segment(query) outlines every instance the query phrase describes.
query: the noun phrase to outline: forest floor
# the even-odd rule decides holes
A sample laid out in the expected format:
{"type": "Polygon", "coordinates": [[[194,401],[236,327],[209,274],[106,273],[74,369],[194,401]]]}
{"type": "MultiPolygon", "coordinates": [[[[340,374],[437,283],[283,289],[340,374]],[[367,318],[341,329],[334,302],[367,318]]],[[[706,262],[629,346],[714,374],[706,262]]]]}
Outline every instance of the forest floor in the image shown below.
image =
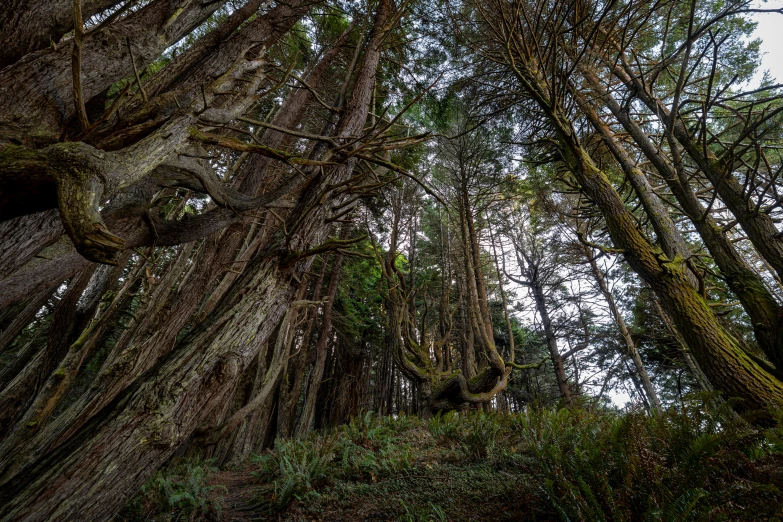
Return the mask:
{"type": "Polygon", "coordinates": [[[128,522],[145,520],[300,521],[354,521],[377,520],[429,521],[672,520],[783,521],[783,429],[756,430],[746,425],[732,425],[692,408],[689,412],[671,412],[655,416],[548,410],[520,415],[471,414],[445,416],[426,421],[413,417],[377,418],[370,413],[328,433],[314,434],[305,441],[278,440],[274,449],[254,458],[243,467],[219,471],[203,461],[183,461],[157,474],[115,520],[128,522]]]}
{"type": "Polygon", "coordinates": [[[275,497],[253,475],[251,470],[217,472],[212,479],[215,484],[225,485],[229,491],[224,496],[225,505],[220,518],[223,522],[248,522],[260,520],[310,521],[431,520],[515,521],[524,520],[561,520],[555,513],[539,513],[534,502],[524,503],[519,496],[519,487],[513,484],[524,477],[485,465],[451,465],[420,463],[404,473],[382,479],[359,479],[352,481],[328,481],[319,488],[319,494],[293,500],[286,508],[277,513],[269,509],[275,497]]]}
{"type": "MultiPolygon", "coordinates": [[[[300,443],[289,442],[283,451],[270,451],[242,469],[213,471],[208,478],[211,486],[220,486],[223,505],[220,519],[224,522],[247,522],[259,520],[320,521],[413,520],[462,520],[485,521],[558,520],[554,512],[541,511],[534,498],[522,498],[519,484],[530,482],[532,478],[517,466],[480,456],[469,458],[455,446],[441,443],[418,419],[410,418],[403,430],[395,432],[371,428],[356,433],[352,440],[336,441],[328,435],[300,443]],[[334,473],[320,467],[323,457],[334,460],[342,470],[334,473]],[[292,481],[280,480],[271,468],[282,465],[292,481]],[[335,447],[356,442],[355,448],[335,447]],[[353,468],[354,472],[347,474],[341,472],[346,468],[353,468]],[[342,450],[343,456],[334,450],[342,450]]],[[[202,518],[217,519],[214,513],[202,518]]]]}

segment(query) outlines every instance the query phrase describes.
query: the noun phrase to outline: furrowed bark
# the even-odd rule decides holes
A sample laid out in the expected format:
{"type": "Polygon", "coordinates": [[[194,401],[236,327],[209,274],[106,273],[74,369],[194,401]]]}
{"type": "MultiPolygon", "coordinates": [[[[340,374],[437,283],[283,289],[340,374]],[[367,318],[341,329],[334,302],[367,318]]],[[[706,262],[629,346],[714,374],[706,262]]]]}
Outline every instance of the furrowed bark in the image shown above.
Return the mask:
{"type": "MultiPolygon", "coordinates": [[[[305,369],[308,365],[311,353],[310,344],[312,331],[315,325],[318,312],[317,306],[307,309],[307,320],[302,335],[299,351],[291,366],[286,379],[287,385],[281,390],[280,401],[278,407],[278,436],[282,438],[292,437],[295,432],[298,404],[304,384],[305,369]]],[[[322,288],[328,266],[325,259],[321,263],[321,268],[313,290],[312,301],[320,301],[322,288]]],[[[317,352],[313,354],[317,361],[317,352]]]]}
{"type": "MultiPolygon", "coordinates": [[[[264,4],[264,0],[249,0],[241,7],[232,12],[230,16],[219,26],[200,39],[194,45],[178,56],[151,79],[145,86],[148,97],[154,97],[176,86],[176,81],[184,75],[192,75],[199,64],[209,57],[211,53],[218,52],[218,48],[249,18],[264,4]]],[[[285,9],[286,7],[278,7],[278,10],[285,9]]]]}
{"type": "MultiPolygon", "coordinates": [[[[231,297],[223,300],[211,317],[190,333],[160,365],[134,383],[70,438],[47,454],[35,459],[13,476],[5,475],[0,496],[0,517],[27,520],[88,518],[101,521],[111,517],[154,469],[164,462],[207,416],[226,401],[237,380],[250,364],[281,318],[295,291],[293,282],[307,270],[310,261],[301,261],[286,269],[281,268],[277,256],[257,256],[231,297]],[[135,463],[131,473],[122,463],[130,460],[135,463]]],[[[374,28],[352,91],[351,102],[338,127],[338,135],[348,138],[359,132],[366,121],[369,103],[390,10],[390,1],[383,0],[378,7],[374,28]]],[[[314,183],[305,193],[287,229],[296,235],[287,239],[288,248],[301,252],[325,239],[328,209],[317,205],[323,195],[321,183],[314,183]]],[[[326,171],[319,182],[339,183],[349,179],[356,164],[354,157],[326,171]]]]}
{"type": "MultiPolygon", "coordinates": [[[[298,299],[291,304],[283,317],[274,346],[270,361],[259,388],[249,401],[218,426],[198,431],[199,445],[211,445],[223,440],[230,435],[244,422],[267,402],[274,389],[278,386],[281,373],[285,372],[296,329],[298,316],[301,307],[316,304],[311,302],[298,299]]],[[[300,285],[298,298],[303,296],[303,290],[307,285],[300,285]]]]}
{"type": "Polygon", "coordinates": [[[74,335],[74,328],[78,327],[78,323],[71,320],[77,302],[89,284],[95,269],[88,268],[80,273],[70,284],[68,290],[56,307],[49,333],[49,338],[46,348],[36,355],[32,362],[4,388],[0,394],[0,427],[0,438],[5,438],[14,426],[20,412],[26,410],[48,378],[58,366],[66,353],[74,335]]]}
{"type": "MultiPolygon", "coordinates": [[[[5,310],[13,318],[6,321],[0,333],[0,353],[3,353],[13,342],[16,337],[24,328],[28,326],[46,302],[52,295],[56,289],[55,287],[50,287],[28,295],[26,302],[19,303],[16,307],[11,307],[5,310]]],[[[7,366],[4,367],[0,375],[4,375],[10,368],[16,364],[16,359],[7,366]]],[[[7,383],[3,377],[0,377],[0,389],[2,389],[7,383]]]]}
{"type": "Polygon", "coordinates": [[[0,254],[0,280],[9,276],[22,266],[34,256],[59,239],[64,233],[64,229],[55,209],[51,209],[40,213],[31,214],[0,222],[0,244],[4,245],[0,254]]]}
{"type": "MultiPolygon", "coordinates": [[[[77,284],[89,273],[88,285],[75,287],[74,297],[66,295],[59,305],[54,314],[49,341],[43,356],[48,366],[42,366],[39,358],[23,371],[0,396],[5,403],[6,393],[12,394],[22,387],[27,394],[27,401],[15,401],[15,409],[3,408],[3,415],[7,421],[3,424],[10,427],[0,447],[0,458],[4,458],[11,452],[19,448],[48,421],[55,409],[63,400],[86,358],[93,352],[112,306],[98,318],[94,317],[101,298],[109,285],[115,283],[123,267],[94,266],[85,270],[76,280],[77,284]],[[37,377],[36,393],[30,393],[30,378],[25,379],[31,372],[37,377]],[[51,372],[52,365],[57,369],[51,372]]],[[[120,289],[113,301],[113,305],[117,304],[124,292],[120,289]]],[[[123,261],[128,262],[129,255],[123,261]]]]}
{"type": "MultiPolygon", "coordinates": [[[[187,2],[181,10],[179,0],[155,0],[135,13],[86,37],[82,50],[84,85],[83,94],[86,102],[132,72],[131,53],[127,45],[129,41],[137,67],[143,67],[157,59],[164,50],[206,20],[223,2],[187,2]]],[[[44,50],[0,71],[0,142],[12,138],[32,144],[56,141],[62,133],[67,122],[74,114],[72,91],[71,54],[73,45],[70,40],[55,51],[44,50]]]]}
{"type": "MultiPolygon", "coordinates": [[[[198,269],[189,286],[182,287],[171,300],[174,304],[165,307],[166,315],[152,309],[140,315],[144,317],[154,317],[160,320],[146,322],[144,328],[134,334],[136,340],[129,340],[125,335],[115,347],[115,352],[128,345],[128,351],[119,355],[110,355],[96,382],[78,403],[78,415],[75,420],[68,415],[62,417],[70,420],[70,427],[61,437],[71,432],[115,396],[131,380],[145,371],[171,347],[174,337],[185,325],[200,303],[192,297],[202,295],[222,267],[237,260],[229,256],[238,246],[242,236],[237,234],[247,225],[237,226],[244,219],[231,210],[216,209],[190,219],[186,223],[164,222],[139,214],[127,226],[123,226],[123,235],[128,238],[127,248],[144,244],[162,246],[187,242],[216,232],[228,225],[235,224],[223,233],[206,241],[197,263],[198,269]],[[128,366],[130,360],[143,361],[141,365],[128,366]],[[154,222],[154,237],[149,226],[150,219],[154,222]],[[122,377],[110,385],[112,376],[122,377]],[[143,346],[143,353],[137,351],[143,346]]],[[[292,95],[292,103],[286,102],[284,116],[274,121],[282,126],[297,120],[309,98],[309,91],[303,95],[300,89],[292,95]]],[[[243,188],[252,194],[264,186],[263,168],[268,163],[255,161],[266,157],[254,157],[243,165],[243,169],[254,173],[253,183],[246,183],[243,188]]],[[[231,270],[223,279],[230,278],[227,284],[219,284],[198,313],[205,314],[217,303],[230,284],[239,275],[231,270]]],[[[243,268],[255,251],[264,244],[267,233],[265,228],[252,243],[253,249],[243,253],[243,268]]],[[[37,444],[50,445],[57,432],[53,427],[37,444]]],[[[169,288],[173,283],[163,279],[157,288],[169,288]]],[[[156,294],[149,300],[162,306],[161,296],[156,294]]],[[[276,200],[277,191],[272,191],[269,197],[270,201],[276,200]]],[[[120,227],[107,217],[107,221],[111,227],[120,227]]],[[[29,274],[24,274],[20,281],[30,281],[29,274]]],[[[333,59],[334,53],[328,53],[325,61],[333,59]]],[[[149,194],[141,196],[140,203],[148,198],[149,194]]],[[[57,261],[51,261],[51,266],[57,266],[57,261]]],[[[283,134],[274,132],[279,139],[283,134]]],[[[60,418],[56,425],[63,425],[60,418]]],[[[239,179],[246,178],[240,174],[239,179]]]]}
{"type": "MultiPolygon", "coordinates": [[[[13,0],[9,5],[4,5],[0,18],[0,69],[12,64],[29,53],[58,44],[63,35],[73,29],[72,0],[55,0],[44,2],[32,0],[13,0]]],[[[103,11],[121,4],[124,0],[84,0],[83,13],[85,19],[103,11]]]]}

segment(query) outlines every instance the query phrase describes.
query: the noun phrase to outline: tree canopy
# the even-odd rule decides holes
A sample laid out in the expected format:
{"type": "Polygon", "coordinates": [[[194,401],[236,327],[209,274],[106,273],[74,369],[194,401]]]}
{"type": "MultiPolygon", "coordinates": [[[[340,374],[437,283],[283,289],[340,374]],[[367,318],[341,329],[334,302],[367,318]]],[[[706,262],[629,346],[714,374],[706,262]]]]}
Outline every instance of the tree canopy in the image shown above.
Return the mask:
{"type": "Polygon", "coordinates": [[[754,427],[772,426],[783,404],[783,87],[765,74],[759,81],[760,53],[751,15],[780,16],[783,10],[744,0],[639,3],[580,0],[362,0],[350,1],[14,0],[0,18],[0,520],[110,520],[141,485],[174,455],[203,455],[223,465],[240,463],[283,439],[304,439],[310,431],[342,425],[362,414],[438,416],[464,410],[519,412],[535,405],[594,410],[625,406],[652,414],[681,406],[688,392],[704,391],[754,427]]]}

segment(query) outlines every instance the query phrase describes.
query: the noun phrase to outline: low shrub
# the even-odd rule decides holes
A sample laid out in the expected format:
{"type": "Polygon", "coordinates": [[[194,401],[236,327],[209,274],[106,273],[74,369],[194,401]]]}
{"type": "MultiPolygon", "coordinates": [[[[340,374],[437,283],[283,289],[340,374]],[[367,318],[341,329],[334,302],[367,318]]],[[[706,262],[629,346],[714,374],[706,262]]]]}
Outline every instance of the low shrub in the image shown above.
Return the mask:
{"type": "Polygon", "coordinates": [[[690,401],[677,411],[673,409],[650,416],[641,413],[621,414],[580,410],[531,410],[516,417],[517,447],[510,457],[539,480],[537,488],[541,499],[549,503],[564,520],[626,521],[749,520],[770,519],[783,513],[783,461],[762,433],[736,419],[724,408],[710,412],[701,401],[690,401]]]}
{"type": "Polygon", "coordinates": [[[155,473],[142,487],[140,491],[120,513],[115,520],[128,522],[140,520],[162,522],[175,522],[211,519],[220,520],[225,503],[223,494],[228,492],[225,486],[211,483],[210,478],[217,471],[212,460],[204,460],[194,458],[181,460],[155,473]]]}
{"type": "Polygon", "coordinates": [[[315,490],[330,474],[334,461],[336,444],[333,438],[328,437],[312,438],[302,441],[293,439],[276,441],[275,450],[264,455],[255,457],[252,461],[259,466],[259,471],[253,474],[262,480],[271,483],[274,492],[271,499],[266,507],[274,511],[282,511],[295,499],[302,499],[315,490]]]}

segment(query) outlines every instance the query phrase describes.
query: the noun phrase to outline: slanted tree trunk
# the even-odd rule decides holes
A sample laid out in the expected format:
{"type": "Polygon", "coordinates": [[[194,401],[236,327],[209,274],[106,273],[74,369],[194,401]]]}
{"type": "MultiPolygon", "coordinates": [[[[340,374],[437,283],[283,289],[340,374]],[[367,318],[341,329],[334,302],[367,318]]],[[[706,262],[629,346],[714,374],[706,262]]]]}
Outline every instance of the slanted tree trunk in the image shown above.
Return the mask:
{"type": "MultiPolygon", "coordinates": [[[[1,477],[0,517],[27,520],[77,519],[104,520],[110,518],[153,471],[169,457],[208,416],[227,401],[238,379],[251,363],[282,317],[296,292],[292,282],[301,277],[309,266],[308,249],[324,242],[330,209],[319,204],[329,193],[329,186],[347,181],[359,159],[353,156],[318,173],[304,192],[287,225],[288,238],[277,238],[284,255],[256,256],[229,296],[197,327],[181,340],[171,354],[121,393],[77,432],[43,455],[28,455],[29,461],[1,477]],[[120,464],[129,461],[135,462],[132,471],[120,464]]],[[[339,139],[348,141],[358,134],[365,123],[391,8],[389,0],[382,0],[378,7],[373,28],[346,109],[337,128],[339,139]]]]}
{"type": "Polygon", "coordinates": [[[673,118],[670,111],[663,102],[648,90],[639,78],[630,71],[623,55],[620,61],[611,65],[611,70],[648,109],[659,116],[667,134],[681,145],[686,154],[692,159],[710,182],[716,192],[729,210],[733,214],[753,245],[759,253],[774,269],[779,277],[783,277],[783,240],[771,216],[765,212],[754,210],[756,206],[750,198],[750,192],[746,193],[742,185],[735,177],[732,171],[735,159],[734,155],[730,154],[719,159],[709,147],[705,147],[693,137],[680,117],[673,118]]]}
{"type": "MultiPolygon", "coordinates": [[[[278,407],[278,433],[281,438],[288,438],[293,436],[297,418],[297,411],[301,395],[303,390],[305,371],[308,365],[311,354],[314,360],[317,359],[317,353],[312,353],[310,349],[310,340],[318,312],[318,307],[312,307],[306,311],[308,316],[301,338],[301,342],[298,352],[290,366],[285,385],[280,394],[280,403],[278,407]]],[[[321,292],[328,265],[325,258],[321,262],[321,268],[313,290],[312,301],[319,302],[321,298],[321,292]]]]}
{"type": "MultiPolygon", "coordinates": [[[[188,2],[183,4],[177,0],[155,0],[129,16],[86,37],[82,49],[83,97],[88,101],[133,71],[132,54],[137,67],[144,67],[159,57],[163,51],[205,21],[223,2],[188,2]]],[[[56,141],[70,118],[74,115],[71,60],[73,39],[53,50],[42,51],[0,71],[0,138],[20,135],[21,126],[25,134],[39,141],[56,141]]]]}
{"type": "Polygon", "coordinates": [[[783,364],[783,350],[778,345],[783,335],[783,324],[780,320],[781,307],[764,283],[759,274],[751,268],[697,197],[690,185],[687,174],[681,168],[677,168],[665,158],[643,130],[609,93],[592,71],[582,68],[582,73],[592,89],[632,138],[647,159],[660,174],[683,210],[693,224],[732,292],[736,295],[750,319],[759,345],[772,362],[778,366],[783,364]]]}
{"type": "Polygon", "coordinates": [[[55,308],[49,332],[49,337],[46,348],[37,354],[35,358],[0,392],[0,427],[0,437],[5,438],[21,413],[25,411],[44,385],[48,376],[52,374],[66,354],[71,343],[80,331],[79,326],[85,326],[73,318],[77,302],[89,284],[95,270],[93,267],[81,273],[71,282],[66,293],[55,308]]]}
{"type": "MultiPolygon", "coordinates": [[[[257,383],[249,400],[217,425],[199,429],[196,441],[198,445],[213,445],[221,442],[221,447],[218,451],[223,454],[222,462],[230,461],[238,462],[247,458],[250,454],[243,449],[238,452],[232,451],[232,443],[226,444],[226,439],[231,436],[257,412],[262,411],[266,405],[273,405],[278,401],[270,399],[279,393],[280,378],[287,368],[287,363],[297,327],[297,318],[302,307],[315,303],[298,299],[291,304],[284,316],[268,360],[265,365],[266,369],[262,379],[257,383]]],[[[301,298],[306,288],[306,284],[301,285],[297,297],[301,298]]],[[[251,446],[250,451],[258,448],[251,446]]],[[[265,418],[271,418],[269,413],[265,418]]]]}
{"type": "Polygon", "coordinates": [[[502,263],[505,267],[505,253],[501,251],[502,258],[498,256],[495,240],[491,225],[488,226],[490,234],[490,240],[492,244],[493,254],[494,266],[498,279],[498,287],[501,297],[501,303],[503,307],[504,319],[506,324],[507,334],[509,337],[509,351],[507,358],[509,362],[514,363],[515,355],[515,346],[514,335],[511,323],[506,294],[504,287],[503,274],[505,270],[501,271],[501,263],[500,259],[503,259],[502,263]]]}
{"type": "Polygon", "coordinates": [[[530,286],[542,324],[547,342],[547,345],[553,365],[555,376],[563,403],[566,407],[570,407],[572,403],[572,397],[567,375],[565,369],[564,363],[559,350],[557,339],[548,310],[542,285],[534,276],[530,282],[530,286]]]}
{"type": "Polygon", "coordinates": [[[631,358],[633,362],[635,370],[635,374],[641,382],[642,387],[646,395],[649,402],[654,409],[661,410],[661,403],[644,366],[635,343],[610,290],[607,284],[605,276],[597,264],[596,259],[592,251],[588,246],[584,245],[583,247],[585,254],[602,295],[606,301],[616,325],[625,345],[625,355],[631,358]]]}
{"type": "MultiPolygon", "coordinates": [[[[3,29],[0,39],[0,69],[14,63],[28,53],[52,46],[56,47],[63,35],[73,29],[73,0],[54,0],[43,2],[32,0],[12,0],[4,5],[0,15],[0,25],[3,29]]],[[[82,10],[85,19],[104,10],[121,4],[124,0],[84,0],[82,10]]]]}
{"type": "Polygon", "coordinates": [[[552,127],[562,164],[571,172],[582,193],[601,213],[614,246],[621,251],[629,265],[655,292],[711,383],[728,396],[741,398],[740,410],[759,412],[761,422],[770,421],[768,411],[783,405],[783,382],[745,353],[720,323],[706,301],[690,284],[684,260],[677,257],[671,259],[653,245],[637,227],[634,219],[605,174],[597,167],[580,142],[578,135],[563,107],[562,100],[552,96],[564,93],[562,84],[556,91],[551,86],[560,83],[561,77],[549,77],[550,65],[555,71],[562,56],[552,55],[553,63],[541,64],[526,49],[516,46],[506,46],[503,35],[532,42],[531,37],[549,28],[528,25],[525,18],[512,13],[506,5],[494,3],[499,12],[491,14],[482,6],[477,6],[485,23],[494,36],[494,42],[486,44],[495,52],[500,53],[521,92],[537,107],[539,113],[552,127]],[[509,25],[498,24],[498,17],[510,21],[509,25]]]}
{"type": "MultiPolygon", "coordinates": [[[[56,288],[52,287],[30,294],[27,301],[5,309],[3,315],[4,320],[0,332],[0,353],[3,353],[7,348],[11,346],[14,340],[23,329],[28,326],[45,304],[55,292],[56,288]]],[[[7,383],[3,377],[0,377],[0,391],[4,388],[7,383]]],[[[5,374],[8,368],[4,368],[0,374],[5,374]]],[[[21,368],[19,366],[17,373],[21,368]]]]}

